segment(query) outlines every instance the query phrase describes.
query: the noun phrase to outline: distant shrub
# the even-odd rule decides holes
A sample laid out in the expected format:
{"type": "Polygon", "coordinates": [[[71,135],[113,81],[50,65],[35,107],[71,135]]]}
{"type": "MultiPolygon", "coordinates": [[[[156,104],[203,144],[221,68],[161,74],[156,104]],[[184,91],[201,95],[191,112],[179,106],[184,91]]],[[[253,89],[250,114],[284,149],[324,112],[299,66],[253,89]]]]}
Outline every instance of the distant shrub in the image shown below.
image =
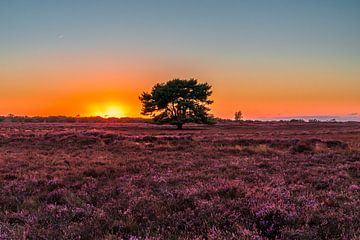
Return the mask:
{"type": "Polygon", "coordinates": [[[51,192],[52,191],[57,190],[55,189],[60,189],[64,187],[65,187],[63,183],[57,179],[52,179],[48,181],[47,184],[47,190],[51,192]]]}
{"type": "Polygon", "coordinates": [[[240,196],[246,195],[244,193],[240,192],[239,191],[236,187],[226,187],[228,188],[224,188],[217,191],[219,192],[217,192],[220,197],[227,199],[234,199],[240,196]]]}
{"type": "Polygon", "coordinates": [[[91,168],[87,170],[86,170],[83,172],[84,176],[95,178],[106,177],[111,178],[113,177],[115,172],[114,169],[103,169],[91,168]]]}
{"type": "Polygon", "coordinates": [[[331,141],[327,141],[326,144],[328,148],[335,148],[346,149],[348,148],[348,144],[341,141],[335,141],[337,140],[333,141],[335,140],[331,141]]]}
{"type": "Polygon", "coordinates": [[[257,228],[261,231],[262,235],[268,238],[269,239],[274,239],[280,237],[281,233],[281,229],[288,224],[287,216],[283,213],[277,210],[265,210],[255,214],[257,215],[256,224],[257,228]]]}
{"type": "Polygon", "coordinates": [[[302,119],[301,119],[291,119],[290,122],[293,123],[302,123],[306,121],[302,119]]]}
{"type": "Polygon", "coordinates": [[[89,169],[83,172],[84,176],[96,178],[101,176],[102,174],[103,176],[103,172],[96,169],[95,169],[91,168],[93,169],[89,169]]]}
{"type": "Polygon", "coordinates": [[[317,119],[316,119],[309,119],[308,122],[311,123],[317,123],[321,121],[317,119]]]}
{"type": "Polygon", "coordinates": [[[346,236],[345,231],[346,233],[346,228],[344,222],[344,220],[340,218],[331,216],[326,216],[325,220],[323,216],[321,216],[322,220],[321,224],[321,228],[318,229],[318,236],[322,239],[347,239],[343,236],[346,236]]]}
{"type": "Polygon", "coordinates": [[[155,142],[157,139],[157,137],[153,136],[144,136],[142,139],[142,141],[147,142],[155,142]]]}
{"type": "Polygon", "coordinates": [[[67,190],[63,189],[57,189],[49,193],[48,194],[46,197],[46,202],[49,203],[53,204],[64,205],[68,203],[66,196],[67,190]]]}
{"type": "Polygon", "coordinates": [[[79,139],[79,141],[78,142],[82,145],[91,145],[96,143],[100,140],[96,137],[86,137],[79,139]]]}
{"type": "Polygon", "coordinates": [[[13,180],[17,179],[17,176],[12,174],[6,174],[4,177],[5,180],[13,180]]]}
{"type": "Polygon", "coordinates": [[[307,141],[308,142],[300,142],[293,146],[292,151],[294,153],[310,153],[314,151],[314,146],[311,142],[307,141]]]}

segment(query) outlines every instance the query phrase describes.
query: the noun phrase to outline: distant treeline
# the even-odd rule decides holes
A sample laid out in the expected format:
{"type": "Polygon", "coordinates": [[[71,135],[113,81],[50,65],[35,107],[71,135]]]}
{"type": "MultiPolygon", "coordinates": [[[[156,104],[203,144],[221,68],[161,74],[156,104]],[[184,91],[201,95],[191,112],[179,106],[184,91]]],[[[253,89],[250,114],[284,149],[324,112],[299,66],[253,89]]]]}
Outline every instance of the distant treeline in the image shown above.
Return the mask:
{"type": "Polygon", "coordinates": [[[57,116],[51,116],[43,117],[37,116],[33,117],[25,116],[18,116],[11,115],[7,116],[0,116],[0,122],[17,122],[40,123],[78,123],[97,123],[120,122],[149,122],[150,120],[142,118],[103,118],[98,116],[96,117],[79,117],[57,116]]]}
{"type": "Polygon", "coordinates": [[[237,120],[231,119],[215,118],[216,122],[221,123],[237,122],[242,123],[258,123],[269,122],[288,123],[304,123],[308,122],[309,123],[332,122],[337,122],[337,120],[335,119],[326,120],[322,121],[317,119],[307,119],[309,120],[301,119],[296,119],[278,120],[237,120]]]}
{"type": "MultiPolygon", "coordinates": [[[[33,117],[25,116],[16,116],[11,114],[7,116],[0,116],[0,122],[17,122],[40,123],[110,123],[123,122],[132,123],[130,122],[137,123],[143,123],[152,122],[152,119],[138,118],[131,118],[127,117],[121,118],[103,118],[99,116],[95,117],[79,117],[57,116],[51,116],[43,117],[37,116],[33,117]]],[[[321,121],[316,119],[311,119],[306,121],[303,119],[292,119],[290,120],[280,120],[266,121],[267,122],[282,122],[299,123],[310,122],[308,123],[327,122],[336,122],[335,118],[330,120],[325,121],[321,121]]],[[[258,120],[238,120],[218,118],[214,118],[215,122],[220,123],[229,123],[233,122],[244,123],[260,123],[264,121],[258,120]]]]}

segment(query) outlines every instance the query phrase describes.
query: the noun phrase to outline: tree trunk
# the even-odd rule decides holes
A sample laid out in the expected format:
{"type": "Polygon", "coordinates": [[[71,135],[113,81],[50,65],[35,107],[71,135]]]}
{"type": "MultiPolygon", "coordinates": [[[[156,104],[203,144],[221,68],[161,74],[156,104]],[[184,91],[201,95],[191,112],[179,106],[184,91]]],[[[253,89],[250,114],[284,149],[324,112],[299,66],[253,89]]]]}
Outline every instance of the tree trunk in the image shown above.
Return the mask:
{"type": "Polygon", "coordinates": [[[183,130],[182,129],[183,124],[182,123],[178,123],[177,125],[177,129],[179,130],[183,130]]]}

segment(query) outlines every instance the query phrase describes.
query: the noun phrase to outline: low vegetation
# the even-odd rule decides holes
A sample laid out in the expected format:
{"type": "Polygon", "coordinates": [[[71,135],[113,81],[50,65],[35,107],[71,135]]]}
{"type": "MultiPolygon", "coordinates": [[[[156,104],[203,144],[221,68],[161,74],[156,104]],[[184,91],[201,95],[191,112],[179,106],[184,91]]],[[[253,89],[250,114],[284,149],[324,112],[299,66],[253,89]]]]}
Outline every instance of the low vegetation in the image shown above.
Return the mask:
{"type": "Polygon", "coordinates": [[[156,126],[143,123],[5,123],[0,124],[0,239],[355,239],[360,233],[360,125],[356,123],[233,123],[223,123],[211,127],[191,125],[183,131],[172,131],[164,126],[156,126]]]}

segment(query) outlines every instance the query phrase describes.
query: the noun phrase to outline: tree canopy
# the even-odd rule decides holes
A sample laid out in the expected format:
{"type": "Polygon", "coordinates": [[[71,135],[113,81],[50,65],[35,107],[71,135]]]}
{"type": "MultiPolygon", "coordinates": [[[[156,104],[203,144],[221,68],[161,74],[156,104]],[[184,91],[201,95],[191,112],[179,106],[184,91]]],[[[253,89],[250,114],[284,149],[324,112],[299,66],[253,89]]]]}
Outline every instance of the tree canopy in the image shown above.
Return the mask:
{"type": "Polygon", "coordinates": [[[207,98],[212,94],[211,87],[208,83],[200,83],[195,79],[184,80],[178,79],[174,79],[164,83],[160,83],[155,85],[150,93],[143,92],[139,98],[142,103],[142,109],[141,114],[152,117],[155,122],[162,124],[166,123],[176,125],[178,129],[182,129],[183,124],[192,122],[195,123],[209,124],[213,122],[211,117],[208,112],[211,109],[207,106],[213,103],[213,101],[207,98]]]}

